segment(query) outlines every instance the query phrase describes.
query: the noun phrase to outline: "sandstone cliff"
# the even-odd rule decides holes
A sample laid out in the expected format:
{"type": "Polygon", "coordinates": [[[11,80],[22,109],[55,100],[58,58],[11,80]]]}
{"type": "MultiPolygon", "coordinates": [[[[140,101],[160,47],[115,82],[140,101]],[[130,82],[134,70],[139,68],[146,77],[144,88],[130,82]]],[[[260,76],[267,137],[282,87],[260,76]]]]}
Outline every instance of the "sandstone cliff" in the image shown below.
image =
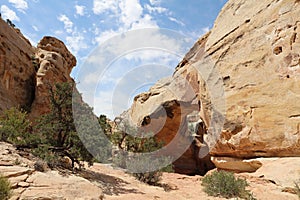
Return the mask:
{"type": "Polygon", "coordinates": [[[33,47],[30,43],[21,33],[18,29],[10,26],[1,19],[0,20],[0,101],[0,112],[11,107],[20,107],[32,112],[29,115],[33,119],[49,111],[50,107],[48,98],[49,94],[49,87],[52,87],[55,83],[62,82],[74,82],[70,75],[72,69],[76,64],[76,59],[68,50],[62,41],[52,37],[45,37],[38,43],[37,47],[33,47]]]}
{"type": "MultiPolygon", "coordinates": [[[[300,32],[300,2],[296,0],[284,1],[278,1],[268,0],[264,1],[254,0],[250,1],[238,0],[229,0],[219,14],[211,31],[199,39],[194,46],[177,67],[173,77],[159,82],[146,93],[137,96],[128,113],[133,123],[143,127],[152,127],[158,138],[168,143],[178,135],[186,139],[189,134],[187,127],[189,113],[196,112],[208,129],[203,132],[206,143],[203,149],[209,147],[210,155],[215,156],[215,164],[219,165],[216,160],[220,157],[226,161],[228,157],[239,159],[258,157],[300,156],[300,103],[300,32]],[[156,110],[164,110],[158,116],[156,110]],[[146,118],[148,123],[144,123],[146,118]]],[[[175,163],[175,167],[178,172],[189,173],[194,173],[200,170],[193,153],[195,145],[191,144],[187,150],[175,163]]],[[[258,162],[257,167],[254,171],[261,166],[258,162]]]]}

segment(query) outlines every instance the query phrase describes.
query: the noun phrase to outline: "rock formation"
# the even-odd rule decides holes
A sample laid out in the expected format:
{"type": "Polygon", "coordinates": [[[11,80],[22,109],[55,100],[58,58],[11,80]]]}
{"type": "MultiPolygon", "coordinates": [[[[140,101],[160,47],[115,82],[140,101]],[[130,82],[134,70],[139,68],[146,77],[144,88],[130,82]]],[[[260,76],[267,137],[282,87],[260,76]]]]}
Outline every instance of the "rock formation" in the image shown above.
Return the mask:
{"type": "MultiPolygon", "coordinates": [[[[216,164],[219,156],[224,161],[228,156],[228,161],[258,157],[295,156],[300,156],[300,103],[300,32],[300,2],[296,0],[287,1],[259,0],[248,1],[238,0],[229,0],[219,14],[211,31],[200,38],[178,66],[172,78],[158,82],[150,91],[137,96],[131,108],[127,113],[132,122],[142,127],[152,127],[158,139],[163,140],[168,144],[179,134],[184,138],[188,138],[187,120],[188,114],[194,111],[198,112],[201,120],[206,124],[207,131],[203,133],[210,155],[214,155],[216,164]],[[147,117],[147,123],[142,123],[147,117]]],[[[196,161],[192,155],[193,143],[175,163],[175,168],[178,172],[189,173],[198,172],[196,161]]]]}
{"type": "Polygon", "coordinates": [[[65,82],[74,82],[70,75],[72,69],[76,64],[76,59],[68,50],[62,41],[52,37],[44,37],[39,43],[36,48],[32,46],[28,40],[24,37],[18,29],[10,26],[1,19],[0,20],[0,79],[0,112],[11,107],[19,107],[29,111],[31,111],[30,116],[33,119],[49,111],[50,107],[48,98],[49,96],[49,87],[53,87],[54,83],[65,82]]]}

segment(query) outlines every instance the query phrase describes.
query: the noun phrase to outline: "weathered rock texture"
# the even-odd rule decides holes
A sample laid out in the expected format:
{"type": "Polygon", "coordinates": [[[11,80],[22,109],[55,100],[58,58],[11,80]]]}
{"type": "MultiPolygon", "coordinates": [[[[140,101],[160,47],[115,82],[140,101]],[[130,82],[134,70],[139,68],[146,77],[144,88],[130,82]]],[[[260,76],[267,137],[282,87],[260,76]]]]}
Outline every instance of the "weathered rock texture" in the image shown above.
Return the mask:
{"type": "MultiPolygon", "coordinates": [[[[300,43],[300,4],[299,0],[281,1],[268,0],[264,1],[254,0],[250,1],[238,0],[229,0],[224,7],[218,17],[212,30],[198,40],[194,46],[178,66],[172,78],[158,83],[147,93],[137,96],[132,106],[128,112],[133,123],[143,127],[152,126],[158,138],[168,143],[174,138],[176,134],[187,135],[186,115],[192,111],[197,111],[208,129],[204,138],[210,148],[210,154],[214,156],[241,158],[280,156],[300,156],[300,103],[300,43]],[[156,116],[157,109],[164,109],[164,121],[156,116]]],[[[193,154],[188,152],[193,148],[193,144],[174,165],[179,171],[188,172],[197,171],[197,166],[193,154]]]]}
{"type": "Polygon", "coordinates": [[[55,83],[64,82],[74,82],[70,75],[72,69],[76,64],[76,59],[68,50],[62,41],[52,37],[45,37],[41,40],[36,48],[31,46],[30,42],[22,35],[18,29],[10,26],[1,19],[0,20],[0,94],[0,112],[11,107],[20,107],[30,111],[31,109],[30,117],[33,119],[49,111],[50,107],[49,100],[49,87],[53,87],[55,83]]]}

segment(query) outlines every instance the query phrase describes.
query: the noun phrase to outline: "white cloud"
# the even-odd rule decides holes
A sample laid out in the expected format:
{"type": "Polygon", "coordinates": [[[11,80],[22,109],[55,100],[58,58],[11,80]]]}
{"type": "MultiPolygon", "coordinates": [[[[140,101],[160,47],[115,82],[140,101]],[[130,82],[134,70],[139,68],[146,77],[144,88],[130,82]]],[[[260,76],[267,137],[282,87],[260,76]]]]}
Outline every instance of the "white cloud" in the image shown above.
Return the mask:
{"type": "Polygon", "coordinates": [[[94,14],[101,14],[108,11],[112,11],[112,12],[116,13],[118,9],[118,1],[116,0],[94,0],[93,5],[93,10],[94,14]]]}
{"type": "Polygon", "coordinates": [[[88,47],[88,45],[86,44],[84,36],[79,32],[75,31],[74,31],[71,36],[67,36],[66,39],[66,43],[68,47],[71,51],[73,53],[76,55],[78,52],[79,51],[83,49],[87,49],[88,47]]]}
{"type": "Polygon", "coordinates": [[[133,23],[131,29],[149,28],[158,28],[158,26],[155,20],[153,20],[153,19],[150,15],[146,14],[145,13],[144,17],[140,18],[137,22],[133,23]]]}
{"type": "Polygon", "coordinates": [[[63,14],[59,16],[58,19],[60,21],[64,23],[64,27],[65,27],[67,33],[72,33],[73,27],[73,22],[65,15],[63,14]]]}
{"type": "Polygon", "coordinates": [[[77,14],[81,16],[84,16],[85,12],[85,8],[87,8],[85,6],[75,5],[76,13],[77,14]]]}
{"type": "Polygon", "coordinates": [[[121,33],[122,31],[120,29],[116,31],[115,31],[111,29],[109,30],[107,30],[100,33],[100,35],[95,38],[95,41],[100,44],[101,44],[117,35],[121,33]]]}
{"type": "Polygon", "coordinates": [[[121,10],[121,21],[124,24],[125,28],[129,28],[131,24],[135,23],[139,21],[143,13],[143,9],[141,5],[140,4],[139,0],[125,0],[120,2],[119,6],[121,10]]]}
{"type": "MultiPolygon", "coordinates": [[[[95,25],[93,25],[94,32],[96,36],[94,40],[96,42],[100,44],[116,35],[123,33],[130,30],[145,28],[158,28],[157,22],[153,19],[151,15],[147,14],[144,14],[143,9],[141,5],[139,0],[123,0],[125,1],[121,1],[116,5],[119,6],[115,9],[120,11],[119,12],[114,14],[114,15],[118,20],[119,24],[119,28],[117,30],[113,30],[113,29],[103,31],[99,31],[99,28],[95,25]]],[[[93,2],[98,1],[96,0],[93,2]]],[[[114,9],[110,10],[113,11],[114,9]]],[[[118,1],[113,1],[116,2],[118,1]]]]}
{"type": "Polygon", "coordinates": [[[150,4],[153,5],[157,6],[161,4],[161,0],[149,0],[150,4]]]}
{"type": "Polygon", "coordinates": [[[10,3],[13,4],[14,7],[20,11],[23,12],[27,9],[28,9],[28,5],[26,1],[24,0],[9,0],[10,3]]]}
{"type": "Polygon", "coordinates": [[[2,14],[2,18],[5,19],[10,19],[12,21],[20,21],[20,20],[16,13],[8,7],[6,5],[2,5],[0,10],[2,14]]]}
{"type": "Polygon", "coordinates": [[[168,12],[168,9],[163,7],[157,6],[159,7],[151,6],[148,4],[146,4],[145,7],[150,13],[156,12],[160,14],[168,12]]]}

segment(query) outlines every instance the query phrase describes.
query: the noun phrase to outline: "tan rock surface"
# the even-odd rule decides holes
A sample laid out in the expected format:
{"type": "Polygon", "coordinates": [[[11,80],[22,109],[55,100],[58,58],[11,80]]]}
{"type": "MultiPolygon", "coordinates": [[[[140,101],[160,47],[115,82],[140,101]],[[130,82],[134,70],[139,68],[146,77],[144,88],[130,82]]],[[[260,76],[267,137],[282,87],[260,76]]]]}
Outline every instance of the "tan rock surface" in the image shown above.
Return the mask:
{"type": "Polygon", "coordinates": [[[300,98],[300,75],[299,42],[300,24],[298,20],[300,16],[300,3],[296,1],[273,1],[229,1],[224,8],[217,19],[206,44],[206,51],[216,63],[216,67],[224,81],[226,104],[226,121],[221,139],[213,150],[211,154],[241,157],[268,156],[300,156],[300,134],[299,130],[300,120],[299,116],[300,110],[299,102],[300,98]]]}
{"type": "Polygon", "coordinates": [[[29,42],[20,32],[19,30],[12,27],[8,25],[0,18],[0,112],[8,108],[18,106],[26,108],[30,107],[33,100],[34,95],[35,75],[35,71],[34,67],[32,63],[31,56],[34,55],[34,49],[29,42]]]}

